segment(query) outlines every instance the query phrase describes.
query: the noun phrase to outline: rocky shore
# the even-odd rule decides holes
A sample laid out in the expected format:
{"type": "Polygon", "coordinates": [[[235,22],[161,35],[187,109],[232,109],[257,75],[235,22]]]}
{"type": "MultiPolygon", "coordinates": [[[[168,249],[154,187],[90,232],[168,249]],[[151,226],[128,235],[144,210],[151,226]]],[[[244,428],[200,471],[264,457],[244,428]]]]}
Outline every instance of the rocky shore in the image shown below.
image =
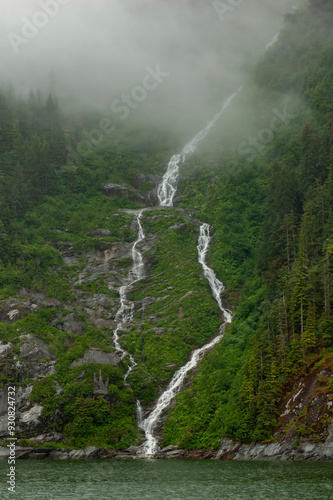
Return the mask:
{"type": "MultiPolygon", "coordinates": [[[[296,446],[290,442],[286,441],[280,443],[262,444],[257,443],[247,444],[236,443],[227,439],[221,441],[221,446],[219,450],[185,450],[181,449],[176,446],[169,446],[163,449],[156,455],[152,458],[159,459],[187,459],[198,460],[203,459],[226,460],[281,460],[285,461],[300,460],[333,460],[333,442],[318,443],[304,442],[296,446]]],[[[106,448],[99,448],[90,446],[83,449],[74,449],[76,450],[47,448],[43,447],[38,448],[34,447],[22,447],[18,446],[16,449],[16,459],[56,459],[63,460],[70,459],[74,460],[81,459],[144,459],[148,457],[137,455],[139,448],[133,447],[123,450],[113,450],[106,448]]],[[[0,460],[6,460],[9,455],[9,448],[5,447],[0,447],[0,460]]]]}

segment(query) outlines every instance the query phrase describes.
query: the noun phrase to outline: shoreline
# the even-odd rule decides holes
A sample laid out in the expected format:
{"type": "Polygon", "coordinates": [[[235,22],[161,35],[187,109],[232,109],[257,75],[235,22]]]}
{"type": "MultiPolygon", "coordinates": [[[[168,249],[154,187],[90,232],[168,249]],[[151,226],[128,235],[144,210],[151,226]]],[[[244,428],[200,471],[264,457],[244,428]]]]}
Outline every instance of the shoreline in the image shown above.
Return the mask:
{"type": "MultiPolygon", "coordinates": [[[[314,443],[310,442],[304,442],[295,447],[291,442],[287,441],[265,444],[256,443],[246,444],[237,443],[227,439],[223,439],[219,450],[185,450],[181,449],[176,446],[169,446],[163,449],[157,454],[151,457],[136,454],[139,449],[135,447],[123,450],[114,450],[106,448],[100,448],[89,446],[84,449],[73,449],[75,450],[38,447],[16,447],[16,459],[74,460],[85,459],[126,459],[135,460],[158,459],[214,460],[231,461],[237,461],[266,460],[272,461],[333,460],[333,442],[314,443]]],[[[0,446],[0,460],[7,460],[10,452],[9,448],[0,446]]]]}

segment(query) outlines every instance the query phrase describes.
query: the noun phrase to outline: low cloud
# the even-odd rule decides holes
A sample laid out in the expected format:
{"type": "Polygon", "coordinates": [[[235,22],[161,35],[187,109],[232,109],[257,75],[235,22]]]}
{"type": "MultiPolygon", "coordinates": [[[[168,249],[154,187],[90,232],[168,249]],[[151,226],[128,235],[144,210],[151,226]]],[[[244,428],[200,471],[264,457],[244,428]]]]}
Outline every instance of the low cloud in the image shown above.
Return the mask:
{"type": "Polygon", "coordinates": [[[155,92],[150,92],[139,112],[161,123],[184,129],[188,127],[194,130],[210,115],[227,94],[241,84],[249,68],[282,25],[283,15],[301,2],[294,0],[249,0],[245,1],[229,0],[216,2],[203,0],[12,0],[1,4],[1,32],[0,53],[3,69],[0,79],[2,84],[12,82],[20,93],[28,93],[30,89],[55,92],[66,105],[100,110],[107,116],[115,99],[141,85],[147,67],[159,68],[170,76],[155,92]],[[223,4],[230,8],[221,17],[223,4]]]}

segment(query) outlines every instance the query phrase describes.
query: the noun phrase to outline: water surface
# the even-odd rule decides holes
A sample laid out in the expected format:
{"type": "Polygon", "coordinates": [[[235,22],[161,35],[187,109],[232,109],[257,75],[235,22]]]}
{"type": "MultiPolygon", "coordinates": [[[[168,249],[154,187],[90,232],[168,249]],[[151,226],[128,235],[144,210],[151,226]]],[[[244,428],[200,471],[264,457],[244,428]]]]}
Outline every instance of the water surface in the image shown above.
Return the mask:
{"type": "Polygon", "coordinates": [[[326,500],[333,499],[333,462],[222,462],[210,460],[199,461],[179,460],[139,460],[103,460],[69,461],[21,460],[16,461],[17,479],[17,488],[15,494],[7,492],[6,477],[8,466],[6,461],[0,461],[1,488],[0,499],[45,500],[79,499],[144,500],[272,500],[326,500]]]}

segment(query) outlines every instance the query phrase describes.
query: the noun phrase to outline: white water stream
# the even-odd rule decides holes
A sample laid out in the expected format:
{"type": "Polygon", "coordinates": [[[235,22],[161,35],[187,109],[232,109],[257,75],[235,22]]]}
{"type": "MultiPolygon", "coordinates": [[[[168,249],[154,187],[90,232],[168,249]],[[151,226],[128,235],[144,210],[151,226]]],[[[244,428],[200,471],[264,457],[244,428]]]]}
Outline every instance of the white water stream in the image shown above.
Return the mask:
{"type": "MultiPolygon", "coordinates": [[[[157,438],[153,435],[163,411],[171,402],[181,389],[188,372],[198,364],[205,352],[217,344],[222,338],[226,324],[230,323],[232,318],[231,312],[223,307],[221,295],[224,290],[224,286],[217,278],[214,272],[205,262],[211,239],[209,224],[201,224],[198,245],[198,260],[209,283],[214,297],[223,315],[223,320],[217,336],[204,346],[194,351],[189,361],[174,374],[167,388],[158,399],[153,410],[146,419],[143,419],[143,411],[139,400],[137,403],[137,423],[145,432],[146,440],[138,454],[146,456],[152,456],[159,450],[157,438]]],[[[142,211],[137,215],[137,223],[139,228],[138,237],[132,248],[133,265],[128,276],[128,284],[121,287],[119,292],[120,296],[120,307],[116,315],[117,327],[113,333],[114,344],[117,350],[121,352],[121,357],[130,356],[130,365],[124,378],[125,380],[137,364],[132,355],[122,348],[119,342],[119,332],[125,325],[133,319],[134,311],[134,304],[127,299],[128,289],[137,281],[144,277],[144,265],[141,253],[137,250],[137,246],[145,237],[141,223],[142,211]]],[[[199,142],[203,140],[222,114],[228,107],[240,89],[225,100],[221,110],[183,149],[180,154],[174,155],[169,162],[167,171],[164,175],[162,183],[158,186],[157,193],[160,206],[173,206],[173,199],[177,189],[180,162],[184,163],[187,155],[194,153],[199,142]]]]}
{"type": "Polygon", "coordinates": [[[120,307],[116,315],[117,326],[113,333],[113,340],[115,348],[121,353],[121,359],[128,355],[130,359],[130,365],[124,378],[125,382],[131,372],[137,364],[132,355],[122,348],[119,342],[119,331],[123,328],[125,324],[129,322],[133,319],[134,311],[134,304],[127,299],[127,295],[128,291],[133,284],[144,277],[144,265],[142,256],[140,252],[137,248],[137,246],[145,237],[142,226],[141,221],[143,210],[141,210],[136,218],[136,222],[139,228],[137,240],[134,243],[132,249],[132,256],[133,264],[128,276],[128,283],[120,288],[119,292],[120,300],[120,307]]]}
{"type": "Polygon", "coordinates": [[[189,361],[174,374],[167,388],[158,399],[153,410],[145,420],[141,421],[142,417],[142,409],[140,413],[141,417],[139,421],[139,426],[145,431],[146,439],[142,449],[138,454],[151,456],[157,453],[159,449],[157,439],[153,434],[160,420],[161,415],[164,409],[169,406],[174,397],[180,392],[187,374],[192,368],[196,367],[198,363],[202,358],[205,352],[217,344],[222,338],[226,324],[231,322],[232,317],[231,312],[224,308],[221,299],[221,294],[224,289],[224,285],[219,281],[211,268],[209,268],[206,262],[206,256],[211,241],[209,224],[203,224],[200,228],[198,247],[198,262],[202,265],[204,273],[209,282],[214,298],[216,299],[224,318],[220,328],[219,334],[210,342],[202,347],[194,351],[189,361]]]}
{"type": "MultiPolygon", "coordinates": [[[[174,374],[167,388],[158,399],[153,409],[147,418],[143,419],[143,410],[139,401],[137,401],[137,423],[145,432],[146,440],[138,454],[145,456],[154,456],[159,450],[158,441],[154,433],[163,411],[168,407],[173,399],[180,391],[188,372],[197,365],[207,351],[216,345],[222,339],[226,325],[232,321],[232,313],[227,309],[223,305],[221,296],[225,288],[223,283],[219,281],[214,272],[207,264],[206,259],[211,240],[210,233],[210,226],[205,222],[200,228],[197,250],[198,250],[198,261],[202,266],[204,274],[208,281],[213,295],[223,315],[223,319],[217,336],[202,347],[194,351],[189,361],[174,374]]],[[[180,163],[184,163],[188,155],[194,153],[199,142],[205,138],[210,130],[228,107],[241,89],[240,88],[225,100],[221,109],[214,117],[183,149],[180,154],[173,155],[169,162],[167,170],[164,175],[162,182],[157,189],[157,194],[160,206],[172,207],[178,183],[180,163]]],[[[141,222],[142,210],[137,217],[139,229],[138,238],[132,247],[133,266],[129,274],[130,284],[121,287],[120,292],[121,306],[117,314],[119,323],[114,333],[114,342],[117,349],[122,352],[122,356],[130,355],[131,364],[125,376],[125,380],[136,365],[132,356],[119,345],[118,331],[127,322],[133,319],[134,305],[127,300],[126,295],[127,289],[135,282],[143,277],[143,261],[141,253],[136,248],[137,244],[145,238],[141,222]]],[[[279,33],[266,45],[266,50],[278,41],[279,33]]]]}
{"type": "Polygon", "coordinates": [[[167,170],[164,175],[162,182],[157,189],[157,194],[160,206],[173,206],[173,199],[177,189],[180,162],[184,163],[188,155],[194,153],[199,142],[203,140],[207,135],[210,129],[212,128],[223,113],[229,106],[235,97],[241,89],[240,88],[225,100],[219,113],[217,113],[211,121],[207,124],[205,128],[198,133],[183,149],[180,154],[173,155],[169,162],[167,170]]]}

